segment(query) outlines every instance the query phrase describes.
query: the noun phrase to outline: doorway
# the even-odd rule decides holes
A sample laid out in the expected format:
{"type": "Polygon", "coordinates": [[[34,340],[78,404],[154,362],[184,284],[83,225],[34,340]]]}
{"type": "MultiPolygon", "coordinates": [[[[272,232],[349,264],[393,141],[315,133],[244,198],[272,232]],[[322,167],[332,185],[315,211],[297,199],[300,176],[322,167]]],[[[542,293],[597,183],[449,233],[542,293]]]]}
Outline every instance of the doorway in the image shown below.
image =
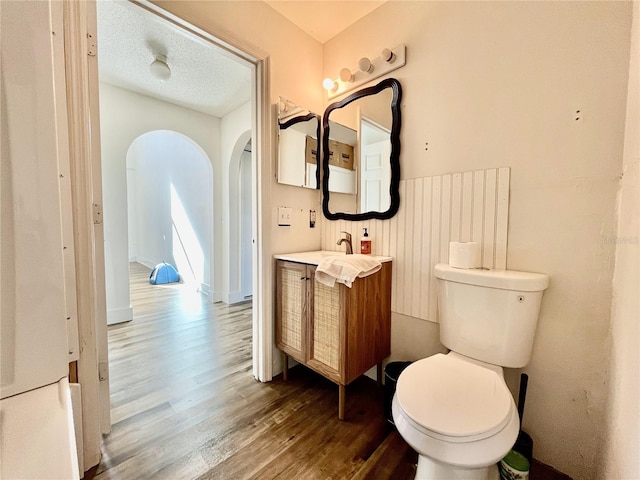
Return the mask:
{"type": "MultiPolygon", "coordinates": [[[[76,140],[71,144],[70,159],[72,173],[74,222],[77,221],[76,240],[76,271],[79,294],[78,311],[79,339],[87,347],[80,350],[77,365],[77,376],[83,392],[82,404],[83,448],[85,465],[96,465],[100,458],[101,434],[110,431],[109,381],[105,287],[105,231],[103,219],[102,170],[100,125],[98,57],[95,43],[90,39],[98,37],[96,5],[106,3],[90,0],[86,2],[65,2],[64,7],[64,52],[67,81],[68,134],[76,140]]],[[[242,59],[250,69],[252,101],[250,107],[251,129],[254,134],[252,145],[252,186],[256,194],[252,221],[253,243],[252,256],[253,260],[252,359],[253,376],[260,381],[271,381],[273,367],[272,292],[269,226],[271,200],[269,167],[271,150],[270,97],[270,58],[265,52],[216,27],[209,27],[206,32],[145,0],[139,0],[134,4],[181,32],[197,35],[201,42],[222,46],[227,53],[242,59]]]]}
{"type": "Polygon", "coordinates": [[[240,211],[241,215],[240,242],[240,250],[241,294],[244,300],[248,300],[252,298],[253,294],[253,281],[252,242],[252,228],[253,206],[254,202],[252,184],[252,175],[253,171],[251,159],[251,140],[249,140],[243,150],[240,163],[240,200],[241,204],[240,211]]]}
{"type": "Polygon", "coordinates": [[[253,242],[252,227],[253,207],[255,200],[253,195],[252,180],[253,167],[252,162],[251,131],[247,130],[239,135],[232,152],[229,168],[229,206],[227,223],[229,234],[228,256],[225,260],[224,266],[225,272],[224,277],[229,281],[225,288],[228,294],[224,302],[231,304],[250,300],[253,295],[253,271],[252,252],[253,242]]]}
{"type": "MultiPolygon", "coordinates": [[[[257,156],[250,148],[260,107],[257,103],[257,65],[225,50],[156,13],[133,3],[104,1],[97,4],[102,176],[104,211],[107,316],[117,311],[117,323],[134,319],[129,276],[129,260],[135,260],[150,267],[169,256],[179,267],[184,278],[192,281],[209,302],[234,303],[260,299],[255,294],[257,248],[256,243],[258,223],[255,205],[260,203],[255,189],[257,156]],[[127,155],[138,148],[158,132],[172,132],[174,142],[190,143],[209,163],[207,168],[189,172],[185,167],[185,159],[190,148],[170,149],[156,138],[144,159],[151,162],[147,174],[160,166],[157,159],[170,153],[174,156],[163,164],[162,197],[168,205],[161,218],[152,218],[160,209],[137,212],[132,223],[127,217],[135,200],[149,193],[139,191],[143,183],[148,190],[154,182],[141,178],[137,168],[127,168],[127,155]],[[142,219],[166,223],[168,229],[151,232],[144,230],[142,219]],[[141,250],[143,235],[151,236],[159,248],[141,250]],[[242,213],[234,229],[223,219],[231,217],[233,207],[242,213]],[[211,57],[218,66],[210,67],[231,77],[225,81],[206,69],[211,57]],[[193,78],[188,68],[194,61],[200,67],[193,78]],[[210,189],[196,187],[202,180],[210,181],[210,189]],[[217,101],[208,95],[208,88],[216,89],[217,101]],[[235,156],[238,145],[242,154],[235,156]],[[169,169],[175,178],[170,180],[169,169]],[[226,84],[227,91],[219,91],[226,84]]],[[[257,347],[253,341],[253,375],[259,377],[261,359],[255,354],[257,347]]],[[[253,309],[253,338],[261,334],[254,329],[261,314],[253,309]]]]}
{"type": "Polygon", "coordinates": [[[126,160],[127,178],[128,241],[129,262],[139,263],[151,269],[159,258],[176,267],[183,282],[209,297],[211,288],[213,196],[213,171],[209,157],[197,143],[185,135],[170,130],[155,130],[144,134],[134,140],[127,152],[126,160]]]}

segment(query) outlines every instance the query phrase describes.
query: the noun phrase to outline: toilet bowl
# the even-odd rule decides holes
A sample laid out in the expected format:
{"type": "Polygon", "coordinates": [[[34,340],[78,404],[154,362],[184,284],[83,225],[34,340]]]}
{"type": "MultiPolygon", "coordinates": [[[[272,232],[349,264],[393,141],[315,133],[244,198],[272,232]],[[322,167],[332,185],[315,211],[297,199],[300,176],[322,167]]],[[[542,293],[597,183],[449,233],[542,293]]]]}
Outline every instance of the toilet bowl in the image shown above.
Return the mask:
{"type": "Polygon", "coordinates": [[[450,351],[447,355],[439,354],[414,362],[403,371],[398,380],[392,406],[393,418],[399,433],[419,455],[417,479],[486,479],[496,475],[495,464],[505,456],[514,444],[519,431],[519,420],[514,400],[504,381],[501,367],[484,363],[450,351]]]}
{"type": "Polygon", "coordinates": [[[460,269],[444,264],[436,264],[433,271],[438,283],[438,313],[440,342],[451,351],[448,355],[437,354],[411,364],[399,376],[392,405],[392,414],[399,433],[419,454],[416,479],[446,479],[484,480],[497,477],[496,463],[506,455],[515,443],[519,430],[519,420],[515,403],[504,381],[502,367],[523,368],[530,360],[543,291],[549,286],[549,276],[539,273],[506,270],[460,269]]]}

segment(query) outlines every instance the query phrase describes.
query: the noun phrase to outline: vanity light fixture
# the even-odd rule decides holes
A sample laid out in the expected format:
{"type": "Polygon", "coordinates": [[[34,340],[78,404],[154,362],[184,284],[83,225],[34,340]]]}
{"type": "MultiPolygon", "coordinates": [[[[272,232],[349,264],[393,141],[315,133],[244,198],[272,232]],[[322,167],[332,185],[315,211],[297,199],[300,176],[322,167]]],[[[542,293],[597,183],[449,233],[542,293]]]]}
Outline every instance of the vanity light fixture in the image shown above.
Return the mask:
{"type": "Polygon", "coordinates": [[[153,76],[163,81],[168,80],[171,75],[171,71],[168,65],[166,56],[158,53],[159,54],[155,54],[155,59],[150,65],[150,70],[153,76]]]}
{"type": "Polygon", "coordinates": [[[284,123],[286,120],[296,116],[306,116],[309,112],[304,109],[296,104],[287,99],[283,97],[279,97],[278,116],[279,123],[284,123]]]}
{"type": "Polygon", "coordinates": [[[358,66],[351,69],[343,67],[340,71],[337,79],[326,78],[323,82],[323,87],[327,90],[328,100],[348,92],[364,84],[389,73],[394,70],[404,66],[406,62],[406,46],[401,44],[393,49],[383,48],[378,56],[372,59],[369,57],[362,57],[358,62],[358,66]]]}

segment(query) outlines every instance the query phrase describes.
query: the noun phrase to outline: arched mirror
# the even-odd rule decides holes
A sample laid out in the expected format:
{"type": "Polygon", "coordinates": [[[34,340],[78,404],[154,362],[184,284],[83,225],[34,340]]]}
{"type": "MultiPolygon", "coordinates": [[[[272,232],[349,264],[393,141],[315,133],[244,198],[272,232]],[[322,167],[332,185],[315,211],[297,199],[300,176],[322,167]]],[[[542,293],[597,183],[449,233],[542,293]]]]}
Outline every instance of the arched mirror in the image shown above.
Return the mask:
{"type": "Polygon", "coordinates": [[[277,177],[279,183],[314,189],[320,189],[320,177],[318,141],[320,137],[320,116],[280,96],[278,111],[279,138],[278,143],[278,166],[277,177]]]}
{"type": "Polygon", "coordinates": [[[386,79],[376,85],[360,90],[339,101],[328,106],[323,116],[323,212],[326,218],[332,220],[344,219],[349,220],[386,219],[393,217],[399,208],[399,193],[400,165],[399,167],[401,117],[400,113],[401,87],[397,79],[386,79]]]}

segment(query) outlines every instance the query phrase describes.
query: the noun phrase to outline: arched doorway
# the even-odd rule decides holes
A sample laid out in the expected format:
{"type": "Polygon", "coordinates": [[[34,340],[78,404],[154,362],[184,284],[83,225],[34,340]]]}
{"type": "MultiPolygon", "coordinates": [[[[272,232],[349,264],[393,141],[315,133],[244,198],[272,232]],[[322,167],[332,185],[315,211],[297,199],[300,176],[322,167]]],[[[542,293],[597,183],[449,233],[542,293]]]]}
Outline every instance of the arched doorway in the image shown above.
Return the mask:
{"type": "Polygon", "coordinates": [[[251,131],[248,130],[237,137],[229,162],[229,200],[228,225],[228,252],[225,258],[228,263],[225,268],[228,288],[227,303],[235,303],[249,299],[253,296],[252,279],[253,262],[252,253],[253,234],[252,229],[253,205],[255,200],[252,187],[252,170],[251,131]]]}
{"type": "Polygon", "coordinates": [[[129,239],[129,259],[151,267],[163,260],[177,267],[182,280],[209,295],[211,290],[213,266],[212,246],[213,242],[213,169],[208,156],[198,144],[186,135],[171,130],[156,130],[145,133],[134,140],[127,151],[127,199],[129,239]]]}

